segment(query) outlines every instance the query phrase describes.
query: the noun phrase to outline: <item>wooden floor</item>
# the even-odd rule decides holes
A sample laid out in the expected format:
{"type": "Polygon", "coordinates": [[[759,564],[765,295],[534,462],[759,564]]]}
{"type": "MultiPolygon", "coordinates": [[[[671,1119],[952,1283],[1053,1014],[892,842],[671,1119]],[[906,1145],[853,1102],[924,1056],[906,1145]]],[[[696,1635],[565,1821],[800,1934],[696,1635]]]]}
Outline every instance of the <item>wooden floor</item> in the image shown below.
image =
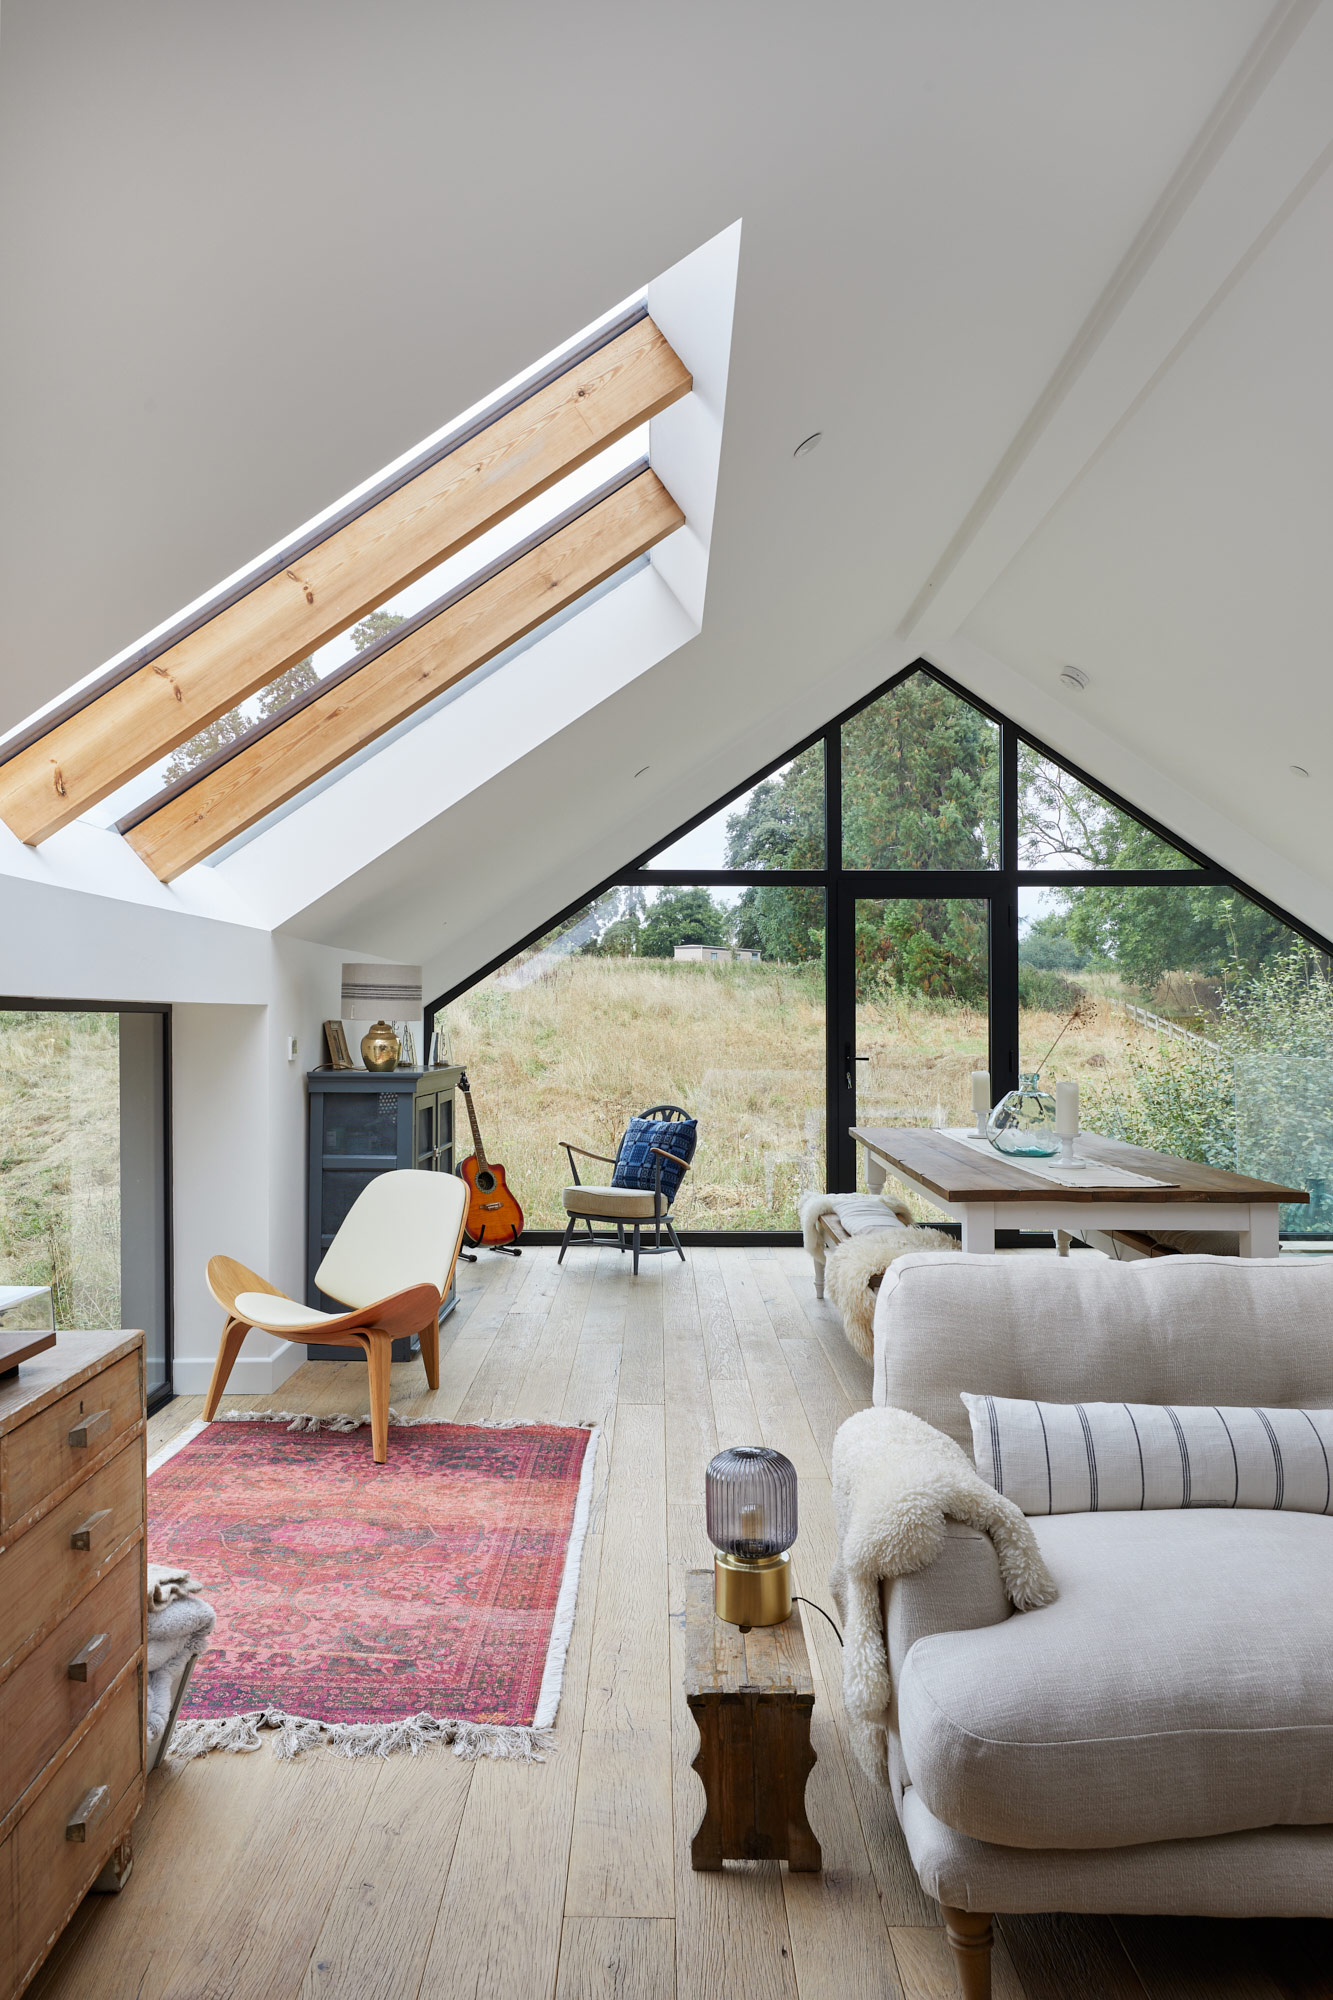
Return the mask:
{"type": "MultiPolygon", "coordinates": [[[[404,1413],[464,1421],[502,1417],[600,1422],[604,1441],[553,1759],[543,1765],[459,1761],[449,1750],[354,1763],[322,1751],[282,1765],[269,1754],[217,1755],[151,1777],[131,1882],[119,1897],[90,1897],[30,1992],[47,2000],[472,2000],[948,2000],[956,1988],[936,1909],[916,1884],[888,1798],[863,1777],[848,1752],[839,1695],[839,1643],[817,1614],[805,1614],[817,1687],[809,1816],[824,1847],[824,1874],[791,1877],[775,1864],[731,1865],[721,1876],[692,1873],[687,1844],[702,1812],[694,1729],[681,1695],[683,1575],[709,1558],[702,1511],[703,1466],[720,1445],[764,1440],[789,1454],[801,1477],[796,1589],[826,1605],[833,1544],[828,1458],[837,1425],[870,1399],[870,1369],[848,1348],[833,1309],[815,1302],[803,1252],[735,1248],[648,1261],[638,1281],[613,1251],[573,1252],[559,1271],[552,1249],[463,1267],[461,1301],[442,1338],[441,1391],[427,1395],[419,1363],[393,1369],[394,1404],[404,1413]]],[[[1333,1925],[1051,1918],[1004,1920],[996,1957],[996,2000],[1309,2000],[1333,1995],[1333,1925]]],[[[309,1363],[270,1400],[274,1407],[320,1411],[365,1409],[365,1367],[309,1363]]],[[[179,1398],[152,1421],[150,1450],[199,1413],[200,1399],[179,1398]]],[[[265,1398],[230,1398],[230,1407],[264,1407],[265,1398]]]]}

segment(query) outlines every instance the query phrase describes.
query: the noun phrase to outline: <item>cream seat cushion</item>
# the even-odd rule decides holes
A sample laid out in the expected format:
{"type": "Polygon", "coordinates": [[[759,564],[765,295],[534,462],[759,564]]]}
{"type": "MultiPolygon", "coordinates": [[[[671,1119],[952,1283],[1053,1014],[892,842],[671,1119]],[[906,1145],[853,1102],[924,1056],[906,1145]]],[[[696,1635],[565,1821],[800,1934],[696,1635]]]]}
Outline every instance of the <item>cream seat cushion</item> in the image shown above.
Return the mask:
{"type": "Polygon", "coordinates": [[[238,1294],[235,1301],[238,1316],[254,1325],[269,1330],[279,1331],[323,1325],[336,1318],[346,1317],[346,1313],[327,1313],[274,1293],[255,1292],[238,1294]]]}
{"type": "Polygon", "coordinates": [[[1054,1516],[1030,1522],[1061,1591],[1057,1603],[982,1629],[923,1637],[909,1651],[898,1683],[898,1727],[906,1772],[923,1805],[942,1823],[981,1841],[1023,1848],[1102,1848],[1275,1826],[1333,1824],[1333,1520],[1315,1515],[1208,1509],[1054,1516]]]}
{"type": "Polygon", "coordinates": [[[564,1208],[568,1214],[615,1220],[652,1220],[654,1216],[654,1191],[619,1187],[583,1185],[565,1188],[563,1192],[564,1208]]]}

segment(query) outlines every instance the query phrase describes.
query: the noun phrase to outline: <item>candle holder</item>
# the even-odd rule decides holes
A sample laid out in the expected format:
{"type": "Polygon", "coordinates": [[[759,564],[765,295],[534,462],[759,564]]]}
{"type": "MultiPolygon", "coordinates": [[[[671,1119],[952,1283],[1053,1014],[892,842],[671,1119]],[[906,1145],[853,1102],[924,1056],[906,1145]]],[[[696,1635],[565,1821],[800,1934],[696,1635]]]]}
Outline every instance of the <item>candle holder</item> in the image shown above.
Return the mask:
{"type": "Polygon", "coordinates": [[[706,1472],[706,1529],[716,1551],[714,1600],[716,1616],[745,1630],[783,1623],[792,1613],[792,1593],[788,1551],[797,1533],[797,1474],[787,1457],[766,1446],[733,1447],[714,1456],[706,1472]]]}
{"type": "Polygon", "coordinates": [[[1075,1157],[1073,1149],[1075,1141],[1073,1135],[1061,1134],[1059,1159],[1057,1164],[1062,1168],[1083,1169],[1088,1163],[1085,1158],[1075,1157]]]}

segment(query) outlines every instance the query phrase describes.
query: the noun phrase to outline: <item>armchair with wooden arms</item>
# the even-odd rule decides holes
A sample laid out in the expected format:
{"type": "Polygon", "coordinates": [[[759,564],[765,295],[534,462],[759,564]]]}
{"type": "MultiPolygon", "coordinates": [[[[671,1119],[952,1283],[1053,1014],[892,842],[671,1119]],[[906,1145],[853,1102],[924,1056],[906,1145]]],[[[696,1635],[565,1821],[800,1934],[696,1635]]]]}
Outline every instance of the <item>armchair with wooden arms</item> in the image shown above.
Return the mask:
{"type": "Polygon", "coordinates": [[[318,1289],[350,1308],[334,1315],[298,1302],[234,1259],[217,1255],[207,1264],[207,1284],[227,1315],[203,1414],[212,1420],[247,1332],[254,1327],[298,1342],[312,1340],[364,1354],[368,1366],[373,1458],[380,1465],[387,1460],[391,1355],[394,1338],[418,1334],[429,1389],[438,1389],[438,1316],[461,1248],[468,1190],[455,1175],[408,1169],[381,1173],[359,1193],[314,1276],[318,1289]]]}
{"type": "Polygon", "coordinates": [[[622,1253],[626,1248],[626,1227],[630,1228],[634,1275],[638,1274],[639,1256],[675,1252],[685,1260],[671,1217],[675,1194],[693,1156],[694,1134],[682,1135],[689,1150],[673,1151],[651,1143],[642,1149],[651,1166],[640,1160],[632,1177],[627,1170],[627,1141],[633,1146],[635,1130],[646,1123],[693,1124],[690,1114],[677,1105],[658,1105],[638,1115],[620,1139],[614,1156],[600,1155],[566,1141],[559,1142],[567,1153],[573,1183],[563,1190],[563,1202],[568,1219],[557,1262],[561,1262],[571,1241],[615,1244],[622,1253]],[[581,1183],[575,1156],[613,1166],[613,1173],[608,1184],[593,1185],[581,1183]],[[652,1242],[643,1241],[644,1225],[651,1224],[652,1242]],[[611,1225],[600,1232],[594,1229],[595,1221],[611,1225]],[[580,1222],[584,1233],[575,1234],[580,1222]]]}

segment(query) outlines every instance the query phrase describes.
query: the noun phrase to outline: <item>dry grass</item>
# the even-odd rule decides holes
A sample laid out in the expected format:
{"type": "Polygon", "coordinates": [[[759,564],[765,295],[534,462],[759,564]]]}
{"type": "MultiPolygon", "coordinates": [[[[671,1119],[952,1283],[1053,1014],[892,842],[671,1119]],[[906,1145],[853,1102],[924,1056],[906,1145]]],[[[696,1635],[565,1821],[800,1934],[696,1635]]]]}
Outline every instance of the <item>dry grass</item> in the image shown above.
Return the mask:
{"type": "MultiPolygon", "coordinates": [[[[560,1139],[611,1154],[628,1116],[658,1101],[681,1104],[699,1117],[699,1147],[676,1207],[681,1224],[699,1228],[794,1229],[800,1192],[824,1185],[824,1017],[822,968],[816,965],[709,966],[577,957],[565,960],[519,991],[483,984],[448,1009],[454,1059],[468,1068],[488,1153],[502,1161],[533,1227],[561,1227],[567,1169],[560,1139]]],[[[862,1120],[888,1124],[970,1123],[970,1072],[988,1064],[986,1015],[977,1010],[890,998],[860,1008],[858,1086],[862,1120]]],[[[1063,1040],[1055,1062],[1058,1075],[1092,1080],[1123,1072],[1129,1038],[1140,1033],[1102,998],[1063,1040]]],[[[1062,1015],[1025,1011],[1022,1020],[1023,1057],[1038,1060],[1062,1026],[1062,1015]]],[[[597,1179],[610,1169],[580,1162],[583,1179],[597,1179]]]]}
{"type": "Polygon", "coordinates": [[[58,1327],[117,1326],[120,1318],[119,1083],[118,1020],[114,1014],[0,1013],[0,1284],[51,1284],[58,1327]]]}

